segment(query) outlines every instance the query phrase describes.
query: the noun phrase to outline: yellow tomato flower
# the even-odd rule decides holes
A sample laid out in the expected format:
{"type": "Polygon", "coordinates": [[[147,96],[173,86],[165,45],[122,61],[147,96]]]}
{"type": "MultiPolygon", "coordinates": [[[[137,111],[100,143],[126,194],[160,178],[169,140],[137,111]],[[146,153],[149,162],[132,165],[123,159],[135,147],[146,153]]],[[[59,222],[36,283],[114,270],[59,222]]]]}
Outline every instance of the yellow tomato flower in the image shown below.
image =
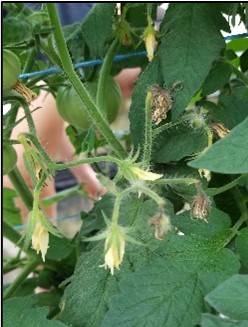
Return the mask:
{"type": "Polygon", "coordinates": [[[48,248],[49,240],[49,234],[47,229],[38,221],[35,226],[35,228],[32,237],[32,246],[34,250],[38,253],[41,252],[43,262],[44,260],[45,262],[45,256],[48,248]]]}
{"type": "Polygon", "coordinates": [[[154,50],[155,52],[157,41],[156,43],[155,31],[154,26],[153,28],[152,24],[149,24],[146,29],[144,33],[144,37],[143,38],[144,40],[147,53],[147,56],[150,63],[153,59],[154,55],[154,50]]]}
{"type": "Polygon", "coordinates": [[[110,269],[112,276],[114,273],[114,268],[119,269],[120,264],[122,263],[125,251],[125,234],[123,228],[118,225],[114,223],[113,223],[109,226],[109,230],[107,232],[107,236],[105,242],[105,262],[103,266],[110,269]]]}
{"type": "Polygon", "coordinates": [[[135,176],[137,178],[141,180],[149,181],[153,181],[158,179],[162,177],[164,175],[147,171],[135,166],[133,166],[130,168],[132,172],[135,176]]]}

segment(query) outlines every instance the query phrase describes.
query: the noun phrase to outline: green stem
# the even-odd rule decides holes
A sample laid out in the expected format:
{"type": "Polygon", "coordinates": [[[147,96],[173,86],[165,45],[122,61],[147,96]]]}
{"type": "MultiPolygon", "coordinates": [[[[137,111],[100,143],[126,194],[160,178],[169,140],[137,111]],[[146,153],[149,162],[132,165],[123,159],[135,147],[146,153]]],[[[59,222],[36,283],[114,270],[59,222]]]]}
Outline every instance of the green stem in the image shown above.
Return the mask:
{"type": "Polygon", "coordinates": [[[29,189],[25,181],[19,171],[17,167],[15,167],[8,175],[9,178],[15,189],[19,195],[26,206],[28,210],[32,210],[33,202],[33,198],[32,194],[29,189]]]}
{"type": "Polygon", "coordinates": [[[186,121],[184,120],[179,120],[181,121],[174,122],[170,122],[163,125],[154,129],[153,132],[153,137],[156,137],[161,133],[171,128],[175,127],[179,125],[181,125],[186,121]]]}
{"type": "Polygon", "coordinates": [[[121,202],[123,195],[122,197],[122,193],[121,193],[117,195],[116,198],[114,205],[114,207],[112,217],[112,222],[118,224],[119,214],[121,202]]]}
{"type": "Polygon", "coordinates": [[[5,138],[10,138],[13,128],[13,127],[15,124],[16,119],[19,107],[19,104],[17,103],[15,103],[11,109],[11,112],[9,117],[7,121],[7,124],[6,131],[4,131],[4,134],[5,138]]]}
{"type": "Polygon", "coordinates": [[[68,163],[58,164],[59,163],[54,163],[49,167],[56,170],[63,170],[63,169],[75,167],[82,164],[90,164],[100,162],[112,162],[117,164],[117,166],[120,162],[120,160],[116,158],[109,156],[100,156],[98,157],[86,158],[72,161],[68,163]]]}
{"type": "Polygon", "coordinates": [[[162,198],[155,192],[143,185],[137,183],[124,190],[121,194],[121,198],[122,198],[132,192],[140,193],[138,192],[140,192],[145,194],[151,198],[157,203],[160,208],[163,208],[165,204],[165,200],[162,198]]]}
{"type": "MultiPolygon", "coordinates": [[[[77,185],[57,193],[53,195],[42,199],[41,202],[44,207],[47,207],[55,203],[59,202],[68,197],[74,195],[82,194],[83,192],[83,191],[80,186],[81,185],[77,185]]],[[[85,194],[86,196],[86,191],[85,194]]]]}
{"type": "Polygon", "coordinates": [[[7,273],[20,267],[21,265],[22,267],[24,263],[27,259],[26,258],[22,259],[17,259],[15,258],[9,261],[5,264],[3,266],[3,274],[7,274],[7,273]]]}
{"type": "Polygon", "coordinates": [[[240,218],[237,221],[231,229],[230,235],[228,237],[225,241],[225,246],[230,243],[231,240],[235,237],[238,232],[240,228],[244,223],[248,223],[248,210],[244,196],[242,194],[238,188],[237,186],[234,190],[232,190],[233,195],[241,214],[240,218]]]}
{"type": "Polygon", "coordinates": [[[248,78],[244,75],[246,74],[244,74],[240,71],[239,70],[239,69],[234,66],[232,66],[233,70],[237,76],[238,77],[247,85],[248,85],[248,78]]]}
{"type": "Polygon", "coordinates": [[[210,196],[214,196],[218,194],[220,194],[236,186],[240,180],[243,176],[242,175],[240,176],[234,180],[227,184],[223,186],[216,188],[210,188],[206,190],[206,193],[210,196]]]}
{"type": "Polygon", "coordinates": [[[23,72],[21,73],[26,73],[30,72],[34,64],[36,55],[37,54],[37,50],[36,47],[33,47],[29,52],[27,60],[25,63],[25,65],[23,69],[23,72]]]}
{"type": "Polygon", "coordinates": [[[152,13],[153,7],[153,3],[147,3],[147,20],[148,24],[150,24],[152,20],[152,13]]]}
{"type": "Polygon", "coordinates": [[[166,178],[164,179],[158,179],[152,182],[152,184],[158,184],[169,185],[180,184],[184,184],[188,185],[198,183],[199,181],[199,180],[192,178],[166,178]]]}
{"type": "Polygon", "coordinates": [[[99,77],[97,89],[96,102],[97,107],[103,112],[105,108],[103,108],[103,106],[105,99],[105,93],[106,95],[105,89],[107,84],[111,69],[113,60],[118,48],[119,44],[117,40],[114,40],[110,46],[105,56],[99,75],[99,77]]]}
{"type": "Polygon", "coordinates": [[[150,160],[151,160],[152,146],[153,137],[152,132],[153,134],[152,127],[152,116],[151,118],[152,110],[152,94],[149,90],[146,97],[145,106],[145,129],[144,142],[143,157],[143,161],[145,168],[149,168],[150,160]]]}
{"type": "Polygon", "coordinates": [[[21,103],[23,107],[24,111],[27,121],[30,133],[34,134],[32,135],[37,135],[36,130],[32,115],[31,114],[28,104],[24,101],[21,102],[23,103],[21,103]]]}
{"type": "Polygon", "coordinates": [[[35,254],[35,252],[31,249],[23,249],[21,239],[22,241],[22,235],[17,232],[14,228],[4,221],[3,222],[3,236],[5,237],[17,246],[22,250],[28,255],[30,256],[34,256],[35,254]]]}
{"type": "Polygon", "coordinates": [[[232,193],[239,209],[242,217],[246,220],[248,220],[248,209],[246,204],[246,200],[242,193],[240,191],[238,187],[235,187],[232,191],[232,193]]]}
{"type": "Polygon", "coordinates": [[[54,35],[56,43],[57,48],[59,53],[63,68],[69,79],[72,85],[78,94],[86,108],[89,116],[95,125],[99,130],[118,157],[125,158],[127,154],[125,150],[121,144],[115,136],[109,126],[103,114],[95,104],[85,87],[82,83],[79,77],[75,71],[73,65],[66,43],[63,34],[60,22],[58,16],[55,3],[47,3],[47,8],[50,19],[52,24],[54,28],[54,35]]]}
{"type": "Polygon", "coordinates": [[[36,134],[32,133],[34,134],[26,134],[27,138],[29,138],[32,142],[43,157],[46,162],[46,163],[48,166],[53,164],[53,162],[52,160],[46,152],[42,146],[36,135],[36,134]]]}
{"type": "Polygon", "coordinates": [[[3,298],[5,300],[14,294],[17,289],[31,272],[35,269],[40,262],[41,261],[36,258],[29,261],[20,274],[10,286],[4,291],[3,298]]]}

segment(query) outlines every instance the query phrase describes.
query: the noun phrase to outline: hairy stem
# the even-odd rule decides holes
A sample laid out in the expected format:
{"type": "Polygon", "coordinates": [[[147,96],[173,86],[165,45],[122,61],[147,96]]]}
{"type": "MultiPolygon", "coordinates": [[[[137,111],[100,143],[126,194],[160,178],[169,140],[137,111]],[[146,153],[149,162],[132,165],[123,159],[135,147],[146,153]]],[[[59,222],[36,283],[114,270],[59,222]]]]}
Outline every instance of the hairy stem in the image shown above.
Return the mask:
{"type": "Polygon", "coordinates": [[[60,22],[58,16],[55,3],[47,3],[47,8],[50,19],[52,24],[54,28],[54,35],[56,44],[60,57],[63,68],[68,78],[84,104],[88,114],[95,126],[96,126],[107,141],[109,145],[118,157],[122,158],[126,158],[126,151],[118,140],[113,133],[108,124],[103,114],[95,104],[88,92],[75,71],[73,65],[66,43],[63,34],[60,22]]]}
{"type": "Polygon", "coordinates": [[[149,90],[146,97],[145,106],[145,125],[144,142],[143,157],[143,161],[145,168],[149,168],[150,160],[151,160],[152,146],[153,137],[152,132],[153,134],[152,127],[152,119],[151,115],[152,111],[152,94],[149,90]]]}
{"type": "Polygon", "coordinates": [[[97,157],[87,158],[76,160],[74,160],[70,162],[61,164],[55,163],[54,162],[51,166],[50,164],[50,168],[57,170],[63,170],[63,169],[75,167],[82,164],[90,164],[100,162],[112,162],[118,164],[120,163],[120,160],[116,158],[109,156],[101,156],[97,157]]]}

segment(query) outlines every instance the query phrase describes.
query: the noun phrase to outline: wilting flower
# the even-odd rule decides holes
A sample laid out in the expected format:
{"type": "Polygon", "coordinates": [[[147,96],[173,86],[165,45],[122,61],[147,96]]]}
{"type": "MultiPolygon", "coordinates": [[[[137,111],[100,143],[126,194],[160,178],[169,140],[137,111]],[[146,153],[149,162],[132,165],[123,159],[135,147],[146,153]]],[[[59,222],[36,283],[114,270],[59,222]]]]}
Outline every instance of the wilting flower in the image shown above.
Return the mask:
{"type": "Polygon", "coordinates": [[[207,222],[207,218],[210,212],[211,208],[211,201],[207,195],[202,191],[200,191],[194,198],[192,203],[191,210],[191,214],[193,218],[201,219],[207,222]]]}
{"type": "Polygon", "coordinates": [[[105,262],[103,266],[110,269],[112,276],[114,273],[114,268],[119,269],[120,264],[122,263],[125,251],[125,232],[124,228],[115,223],[111,223],[107,231],[107,234],[105,242],[105,262]]]}
{"type": "Polygon", "coordinates": [[[155,238],[159,240],[163,240],[166,235],[171,229],[171,224],[169,216],[162,212],[160,212],[158,213],[150,219],[150,225],[154,227],[155,233],[154,231],[155,237],[155,238]]]}
{"type": "Polygon", "coordinates": [[[229,129],[225,127],[222,123],[213,123],[211,127],[214,133],[220,138],[224,138],[230,131],[229,129]]]}
{"type": "Polygon", "coordinates": [[[21,82],[17,81],[17,82],[13,88],[13,89],[24,97],[25,101],[29,104],[36,98],[37,98],[37,93],[36,95],[33,91],[23,84],[21,82]]]}
{"type": "Polygon", "coordinates": [[[38,221],[35,226],[34,231],[32,235],[32,246],[34,250],[38,253],[41,252],[43,262],[44,260],[45,262],[45,256],[48,249],[49,239],[49,234],[47,229],[42,225],[40,221],[38,221]]]}
{"type": "Polygon", "coordinates": [[[153,181],[158,179],[162,177],[164,175],[155,173],[145,170],[144,170],[136,166],[131,166],[130,168],[132,172],[136,179],[147,181],[153,181]]]}
{"type": "Polygon", "coordinates": [[[154,54],[156,47],[157,44],[155,35],[156,33],[154,27],[151,22],[150,22],[146,28],[144,32],[143,38],[144,40],[147,53],[148,60],[151,62],[153,60],[154,54]]]}

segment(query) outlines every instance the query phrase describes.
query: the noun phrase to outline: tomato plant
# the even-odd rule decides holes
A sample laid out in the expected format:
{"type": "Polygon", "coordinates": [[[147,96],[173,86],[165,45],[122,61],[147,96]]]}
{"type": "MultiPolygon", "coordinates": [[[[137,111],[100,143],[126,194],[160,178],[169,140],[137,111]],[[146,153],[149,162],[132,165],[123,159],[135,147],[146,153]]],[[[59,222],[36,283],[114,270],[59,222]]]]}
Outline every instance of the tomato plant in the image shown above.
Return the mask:
{"type": "Polygon", "coordinates": [[[10,259],[4,258],[4,274],[19,268],[22,272],[4,290],[4,321],[8,327],[37,325],[85,327],[136,326],[176,327],[248,326],[248,193],[248,42],[247,33],[223,38],[223,31],[230,34],[232,25],[239,20],[247,30],[248,13],[247,3],[170,3],[160,23],[156,22],[156,13],[160,3],[127,3],[96,3],[83,20],[62,28],[55,3],[46,3],[37,13],[22,3],[5,3],[4,29],[14,33],[3,33],[3,102],[11,108],[3,117],[3,173],[7,175],[13,186],[12,190],[4,188],[3,235],[18,246],[23,254],[10,259]],[[64,235],[46,214],[45,208],[75,194],[82,196],[83,189],[78,185],[44,199],[41,192],[57,171],[86,164],[95,164],[107,192],[88,213],[80,212],[81,226],[72,239],[64,235]],[[52,159],[38,136],[32,113],[36,109],[29,102],[44,89],[56,98],[58,112],[69,125],[67,131],[79,157],[71,161],[57,162],[52,159]],[[129,112],[130,131],[118,134],[109,125],[116,118],[121,101],[120,90],[113,77],[125,68],[140,67],[141,73],[134,85],[129,112]],[[14,201],[18,194],[29,213],[23,235],[15,228],[21,217],[14,201]],[[13,144],[18,144],[23,150],[23,160],[32,185],[30,190],[17,159],[13,144]],[[25,119],[29,130],[14,137],[11,131],[25,119]],[[101,169],[101,165],[117,169],[115,176],[101,169]],[[21,106],[25,116],[17,116],[21,106]],[[13,88],[18,79],[18,87],[13,88]],[[46,292],[38,292],[42,287],[46,292]]]}

